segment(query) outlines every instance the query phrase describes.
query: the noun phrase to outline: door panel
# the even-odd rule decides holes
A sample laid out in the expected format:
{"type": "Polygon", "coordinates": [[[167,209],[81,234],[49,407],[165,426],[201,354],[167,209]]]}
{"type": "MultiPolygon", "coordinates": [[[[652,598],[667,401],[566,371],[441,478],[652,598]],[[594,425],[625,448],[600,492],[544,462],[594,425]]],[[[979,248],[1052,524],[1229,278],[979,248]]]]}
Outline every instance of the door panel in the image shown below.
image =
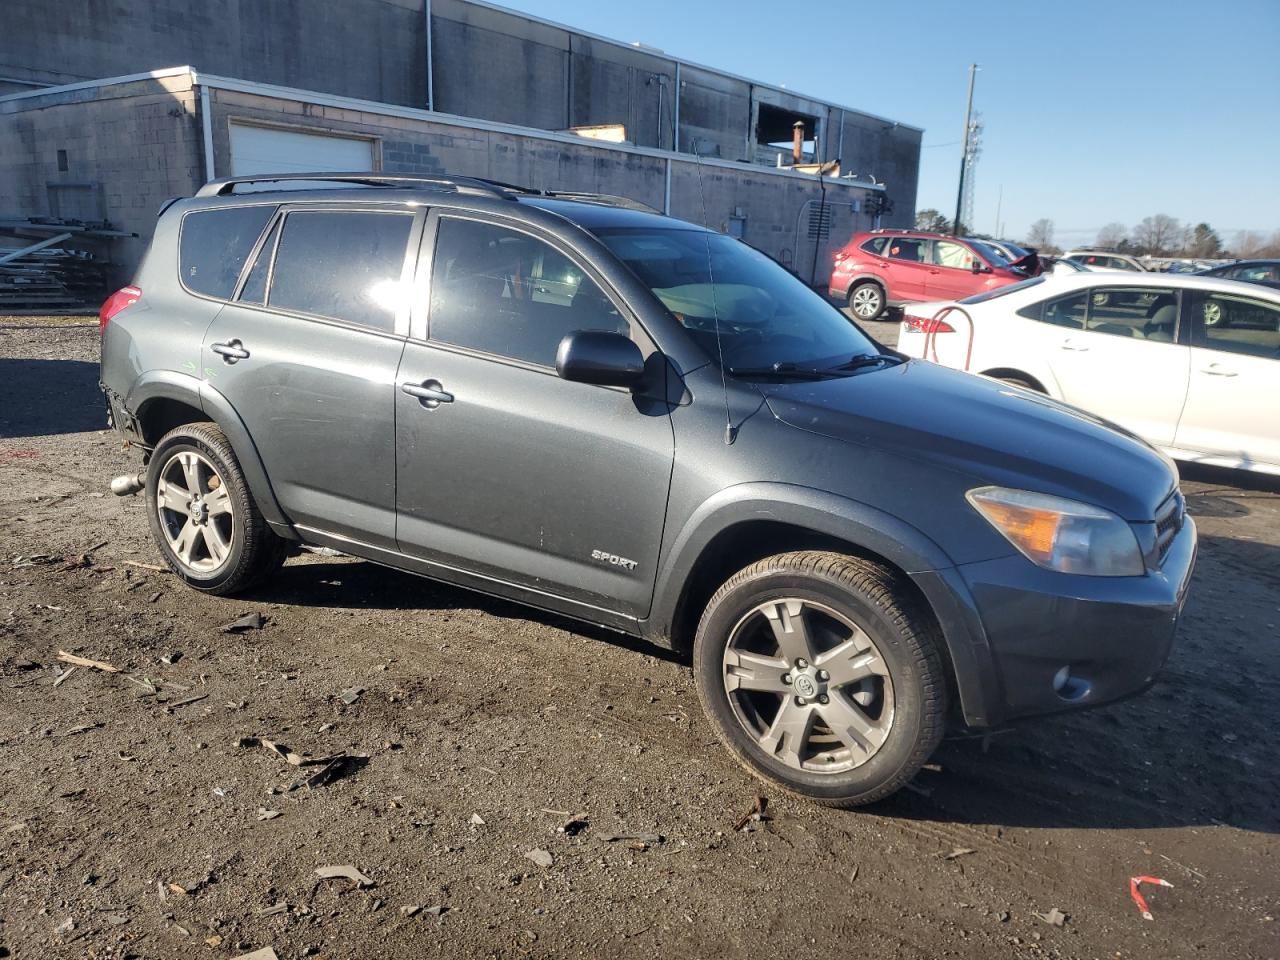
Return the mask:
{"type": "Polygon", "coordinates": [[[932,264],[927,275],[925,292],[928,300],[948,300],[961,299],[977,292],[982,288],[983,278],[973,273],[973,265],[976,259],[971,250],[961,244],[950,241],[936,240],[933,244],[932,264]]]}
{"type": "Polygon", "coordinates": [[[1176,445],[1184,450],[1197,451],[1247,466],[1258,462],[1280,469],[1280,406],[1275,402],[1280,393],[1280,305],[1234,294],[1197,293],[1189,297],[1187,310],[1191,320],[1190,382],[1186,405],[1177,429],[1176,445]]]}
{"type": "Polygon", "coordinates": [[[425,244],[418,285],[429,290],[428,341],[410,340],[400,368],[396,396],[398,541],[407,554],[635,618],[645,616],[651,601],[674,455],[674,438],[665,391],[666,363],[574,252],[519,228],[472,218],[439,217],[434,244],[425,244]],[[629,333],[647,355],[655,389],[630,391],[565,381],[554,374],[556,347],[567,333],[582,329],[629,333]]]}
{"type": "Polygon", "coordinates": [[[1171,445],[1186,395],[1190,360],[1188,348],[1176,342],[1177,298],[1172,291],[1112,287],[1098,288],[1045,306],[1045,321],[1062,327],[1046,338],[1050,366],[1065,400],[1119,424],[1155,444],[1171,445]],[[1087,316],[1082,326],[1074,326],[1087,316]]]}
{"type": "Polygon", "coordinates": [[[891,301],[918,301],[927,299],[926,285],[929,272],[932,268],[930,264],[930,240],[906,237],[891,237],[887,247],[884,275],[888,281],[888,296],[891,301]]]}

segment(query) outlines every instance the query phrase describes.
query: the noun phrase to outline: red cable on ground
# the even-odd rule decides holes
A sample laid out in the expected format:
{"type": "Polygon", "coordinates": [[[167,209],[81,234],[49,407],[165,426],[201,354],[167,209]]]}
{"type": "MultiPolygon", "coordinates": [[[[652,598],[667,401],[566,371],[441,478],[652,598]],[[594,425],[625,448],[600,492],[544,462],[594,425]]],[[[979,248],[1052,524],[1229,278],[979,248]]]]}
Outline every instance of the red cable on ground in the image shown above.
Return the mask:
{"type": "Polygon", "coordinates": [[[1140,892],[1140,887],[1143,883],[1167,887],[1174,886],[1166,880],[1149,876],[1138,876],[1130,878],[1130,895],[1139,908],[1145,920],[1154,920],[1153,916],[1149,909],[1147,902],[1140,892]]]}

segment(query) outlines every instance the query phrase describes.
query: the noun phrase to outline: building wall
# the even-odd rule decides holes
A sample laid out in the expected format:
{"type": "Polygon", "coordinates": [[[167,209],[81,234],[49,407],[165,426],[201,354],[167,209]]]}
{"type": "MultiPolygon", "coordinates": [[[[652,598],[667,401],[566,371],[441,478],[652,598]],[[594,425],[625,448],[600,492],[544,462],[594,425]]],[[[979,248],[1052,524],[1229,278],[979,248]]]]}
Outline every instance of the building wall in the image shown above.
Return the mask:
{"type": "MultiPolygon", "coordinates": [[[[409,106],[426,105],[424,0],[170,0],[4,0],[0,7],[0,76],[63,84],[188,64],[207,72],[409,106]]],[[[28,89],[9,82],[0,94],[28,89]]]]}
{"type": "Polygon", "coordinates": [[[117,229],[139,234],[138,239],[121,239],[110,243],[109,254],[125,279],[131,273],[149,240],[160,205],[169,198],[190,194],[202,179],[200,138],[196,99],[189,75],[185,75],[0,104],[0,196],[5,214],[25,217],[62,215],[80,219],[98,219],[86,210],[64,208],[70,193],[81,193],[77,185],[88,184],[94,196],[92,206],[117,229]],[[67,171],[59,171],[58,150],[65,150],[67,171]]]}

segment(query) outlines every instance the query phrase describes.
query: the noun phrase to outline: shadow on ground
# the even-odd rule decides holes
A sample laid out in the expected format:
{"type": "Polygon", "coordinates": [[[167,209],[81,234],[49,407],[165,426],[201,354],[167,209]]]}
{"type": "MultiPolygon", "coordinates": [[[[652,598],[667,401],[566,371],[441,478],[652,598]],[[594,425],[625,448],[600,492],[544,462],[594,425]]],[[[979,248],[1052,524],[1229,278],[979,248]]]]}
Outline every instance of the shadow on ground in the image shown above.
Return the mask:
{"type": "Polygon", "coordinates": [[[86,361],[19,358],[0,358],[0,439],[43,436],[93,431],[106,429],[105,405],[98,385],[100,365],[86,361]]]}

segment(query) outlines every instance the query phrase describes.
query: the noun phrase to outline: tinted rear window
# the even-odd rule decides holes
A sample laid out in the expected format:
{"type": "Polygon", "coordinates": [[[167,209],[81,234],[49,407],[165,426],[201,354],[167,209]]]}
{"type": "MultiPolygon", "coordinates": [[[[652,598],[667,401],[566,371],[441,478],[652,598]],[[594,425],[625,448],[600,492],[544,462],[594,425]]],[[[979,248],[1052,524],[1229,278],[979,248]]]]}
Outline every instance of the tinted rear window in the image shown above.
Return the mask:
{"type": "Polygon", "coordinates": [[[269,306],[344,320],[392,333],[396,309],[402,297],[401,274],[414,215],[407,213],[383,212],[296,211],[287,215],[277,246],[268,301],[269,306]]]}
{"type": "Polygon", "coordinates": [[[267,204],[191,212],[183,219],[180,237],[180,272],[183,283],[190,291],[227,300],[232,296],[243,265],[275,208],[267,204]]]}

